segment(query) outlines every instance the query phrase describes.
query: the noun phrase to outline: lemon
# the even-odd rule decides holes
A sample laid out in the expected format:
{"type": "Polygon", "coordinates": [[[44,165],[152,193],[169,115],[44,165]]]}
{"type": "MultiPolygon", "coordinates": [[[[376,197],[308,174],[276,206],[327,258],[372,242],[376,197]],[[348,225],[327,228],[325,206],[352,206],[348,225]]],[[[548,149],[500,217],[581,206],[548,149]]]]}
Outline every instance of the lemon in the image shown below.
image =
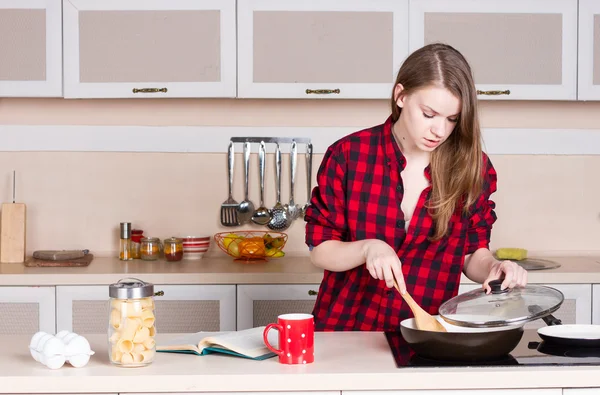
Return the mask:
{"type": "Polygon", "coordinates": [[[240,258],[239,243],[237,242],[231,242],[234,240],[232,239],[229,244],[227,250],[230,255],[236,258],[240,258]]]}
{"type": "Polygon", "coordinates": [[[230,233],[226,235],[223,240],[223,246],[227,249],[232,241],[237,238],[241,238],[239,236],[234,233],[230,233]]]}

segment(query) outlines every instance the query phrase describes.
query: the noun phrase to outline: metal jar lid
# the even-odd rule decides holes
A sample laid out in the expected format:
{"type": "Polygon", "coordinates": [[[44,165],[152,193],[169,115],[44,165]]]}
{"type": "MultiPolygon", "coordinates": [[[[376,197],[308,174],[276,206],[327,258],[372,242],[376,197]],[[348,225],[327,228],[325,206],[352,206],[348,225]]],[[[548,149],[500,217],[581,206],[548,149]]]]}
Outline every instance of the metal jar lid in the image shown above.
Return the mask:
{"type": "Polygon", "coordinates": [[[135,278],[124,278],[109,286],[109,295],[111,298],[124,299],[136,299],[154,296],[154,285],[135,278]]]}

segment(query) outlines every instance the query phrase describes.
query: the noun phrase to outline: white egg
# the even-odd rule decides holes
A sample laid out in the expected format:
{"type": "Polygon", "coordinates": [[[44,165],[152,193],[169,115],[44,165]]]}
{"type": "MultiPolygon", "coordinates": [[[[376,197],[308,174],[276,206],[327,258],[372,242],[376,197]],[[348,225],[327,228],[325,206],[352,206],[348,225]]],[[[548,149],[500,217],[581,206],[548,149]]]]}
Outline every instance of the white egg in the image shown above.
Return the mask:
{"type": "Polygon", "coordinates": [[[45,335],[46,335],[46,332],[41,331],[34,334],[30,342],[29,348],[31,354],[34,359],[34,360],[39,361],[39,358],[40,354],[36,349],[38,345],[40,339],[45,335]]]}
{"type": "Polygon", "coordinates": [[[82,336],[78,335],[66,343],[66,353],[68,356],[75,355],[84,354],[88,354],[91,350],[90,344],[86,338],[82,336]]]}
{"type": "Polygon", "coordinates": [[[49,334],[44,334],[39,340],[36,347],[35,346],[35,350],[39,352],[39,353],[43,353],[43,349],[46,343],[47,342],[51,339],[55,339],[55,337],[54,336],[49,334]]]}
{"type": "Polygon", "coordinates": [[[79,336],[79,335],[73,332],[70,333],[64,336],[61,340],[66,344],[67,344],[73,339],[79,336]]]}
{"type": "Polygon", "coordinates": [[[73,367],[78,368],[85,366],[89,361],[90,357],[90,354],[78,354],[80,355],[76,355],[69,357],[68,361],[73,367]]]}
{"type": "Polygon", "coordinates": [[[46,356],[44,355],[41,362],[46,366],[51,369],[58,369],[62,367],[64,365],[65,361],[65,357],[64,355],[60,355],[46,356]]]}
{"type": "Polygon", "coordinates": [[[59,332],[54,336],[57,337],[59,339],[63,339],[64,337],[72,332],[67,330],[63,330],[59,332]]]}

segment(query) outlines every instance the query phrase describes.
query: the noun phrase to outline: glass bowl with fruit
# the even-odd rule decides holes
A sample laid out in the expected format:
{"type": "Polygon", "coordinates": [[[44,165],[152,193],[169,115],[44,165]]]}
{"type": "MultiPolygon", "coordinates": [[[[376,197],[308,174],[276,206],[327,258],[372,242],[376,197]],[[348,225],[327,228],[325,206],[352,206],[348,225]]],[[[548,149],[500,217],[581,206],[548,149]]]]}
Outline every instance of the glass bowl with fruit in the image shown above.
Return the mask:
{"type": "Polygon", "coordinates": [[[237,231],[235,232],[222,232],[214,235],[214,239],[219,248],[237,261],[263,261],[269,258],[277,258],[285,256],[283,249],[288,237],[286,233],[267,231],[237,231]]]}

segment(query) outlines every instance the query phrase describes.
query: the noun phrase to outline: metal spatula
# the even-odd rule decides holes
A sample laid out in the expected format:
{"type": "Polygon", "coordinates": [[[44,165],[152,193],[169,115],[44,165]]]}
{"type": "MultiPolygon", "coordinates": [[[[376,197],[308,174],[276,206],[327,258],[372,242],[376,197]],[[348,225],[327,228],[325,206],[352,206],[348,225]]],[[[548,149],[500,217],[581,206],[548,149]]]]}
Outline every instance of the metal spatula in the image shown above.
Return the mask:
{"type": "Polygon", "coordinates": [[[221,204],[221,224],[224,226],[238,226],[240,225],[238,217],[238,210],[239,203],[233,199],[232,192],[233,181],[234,161],[234,153],[233,142],[230,142],[228,150],[228,185],[229,195],[227,200],[221,204]]]}

